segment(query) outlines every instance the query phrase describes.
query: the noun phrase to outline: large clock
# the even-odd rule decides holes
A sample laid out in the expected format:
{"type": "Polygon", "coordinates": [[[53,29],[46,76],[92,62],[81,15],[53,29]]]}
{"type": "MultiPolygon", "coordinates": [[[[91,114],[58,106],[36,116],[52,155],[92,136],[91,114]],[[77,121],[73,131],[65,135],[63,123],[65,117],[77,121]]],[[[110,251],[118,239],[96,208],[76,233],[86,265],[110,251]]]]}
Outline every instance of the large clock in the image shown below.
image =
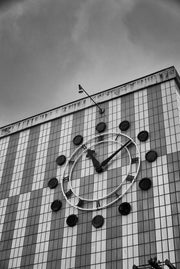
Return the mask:
{"type": "Polygon", "coordinates": [[[61,182],[62,191],[65,198],[70,205],[81,210],[88,211],[103,209],[104,208],[111,205],[123,197],[132,186],[136,180],[140,167],[140,154],[138,146],[131,137],[121,132],[118,133],[114,132],[109,132],[101,134],[92,137],[78,146],[66,162],[61,182]]]}

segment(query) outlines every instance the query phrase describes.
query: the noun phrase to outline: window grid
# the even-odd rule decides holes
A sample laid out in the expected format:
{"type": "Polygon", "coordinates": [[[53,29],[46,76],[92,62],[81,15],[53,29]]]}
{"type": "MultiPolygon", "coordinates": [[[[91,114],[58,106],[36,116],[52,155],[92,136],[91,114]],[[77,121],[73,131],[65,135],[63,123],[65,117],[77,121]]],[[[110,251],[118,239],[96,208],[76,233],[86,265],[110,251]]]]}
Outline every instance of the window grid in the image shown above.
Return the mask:
{"type": "Polygon", "coordinates": [[[8,268],[12,268],[20,266],[21,257],[22,255],[24,238],[28,212],[29,208],[29,205],[30,193],[26,193],[19,196],[19,201],[17,211],[16,220],[14,230],[13,239],[12,243],[10,256],[8,268]]]}
{"type": "Polygon", "coordinates": [[[35,164],[34,173],[33,179],[32,190],[36,190],[42,188],[43,186],[44,178],[46,163],[47,153],[49,138],[51,124],[50,122],[41,125],[40,130],[38,145],[35,164]]]}
{"type": "Polygon", "coordinates": [[[177,107],[178,103],[176,97],[176,90],[174,86],[171,86],[171,82],[167,83],[167,82],[161,84],[161,88],[163,105],[164,125],[165,125],[166,141],[167,153],[172,153],[177,151],[180,150],[180,132],[179,119],[177,107]]]}
{"type": "Polygon", "coordinates": [[[20,190],[23,173],[25,160],[26,153],[28,141],[29,135],[29,130],[26,131],[22,132],[21,131],[19,138],[17,150],[16,154],[14,168],[11,183],[9,196],[12,196],[20,194],[20,190]]]}
{"type": "Polygon", "coordinates": [[[1,150],[0,151],[0,184],[1,182],[2,177],[4,166],[5,160],[8,146],[9,140],[10,137],[4,137],[6,138],[2,138],[0,141],[0,146],[1,150]]]}
{"type": "Polygon", "coordinates": [[[154,165],[152,170],[153,176],[153,182],[155,195],[154,196],[154,203],[156,206],[154,212],[155,212],[155,216],[156,242],[158,253],[158,259],[163,260],[167,259],[167,256],[171,261],[173,263],[175,262],[174,243],[172,239],[173,235],[172,222],[172,215],[170,203],[170,197],[169,184],[167,166],[167,160],[166,156],[161,156],[163,157],[159,157],[157,161],[157,165],[154,165]]]}
{"type": "MultiPolygon", "coordinates": [[[[106,112],[109,116],[99,116],[95,107],[87,109],[76,114],[63,117],[60,129],[58,123],[54,124],[54,135],[56,142],[51,141],[51,147],[49,146],[50,138],[51,123],[40,125],[40,134],[35,132],[33,136],[29,136],[29,131],[21,132],[19,137],[17,149],[15,146],[16,140],[11,150],[16,154],[16,160],[13,169],[15,175],[10,186],[10,196],[19,195],[19,202],[15,202],[17,209],[15,227],[13,234],[9,267],[19,268],[21,264],[21,249],[24,243],[26,230],[32,228],[34,224],[29,221],[28,211],[32,209],[31,216],[35,219],[37,215],[36,207],[37,199],[39,203],[39,214],[36,243],[35,255],[31,254],[28,258],[30,264],[34,263],[34,268],[57,268],[49,265],[59,264],[54,254],[62,250],[61,263],[65,268],[74,268],[79,259],[79,268],[83,268],[89,258],[86,256],[91,256],[91,268],[111,268],[117,266],[127,268],[140,262],[139,257],[146,257],[146,253],[152,253],[155,243],[159,260],[168,258],[175,263],[175,247],[174,234],[176,230],[175,219],[171,217],[177,215],[177,203],[180,190],[180,185],[177,180],[179,168],[178,157],[176,153],[179,149],[179,113],[177,108],[180,101],[177,96],[174,82],[162,83],[161,89],[164,117],[163,121],[164,127],[160,125],[159,110],[160,105],[158,92],[153,91],[151,101],[146,93],[152,89],[143,89],[123,98],[123,105],[121,98],[110,100],[106,112]],[[136,142],[141,151],[142,165],[137,182],[120,202],[110,208],[96,212],[89,218],[90,214],[79,212],[64,201],[59,186],[55,190],[51,190],[44,185],[47,157],[54,163],[56,158],[53,149],[55,145],[59,144],[58,155],[64,154],[68,158],[76,147],[72,143],[72,138],[77,134],[82,134],[85,141],[97,134],[95,130],[96,123],[101,120],[107,122],[107,132],[119,132],[119,123],[126,118],[131,120],[132,126],[127,132],[136,142]],[[39,136],[32,190],[31,194],[43,188],[39,198],[35,197],[34,202],[30,202],[30,192],[20,194],[20,184],[15,184],[15,178],[20,183],[24,169],[25,157],[32,154],[26,151],[28,143],[39,136]],[[158,160],[152,164],[148,164],[145,159],[145,153],[152,148],[156,150],[159,140],[167,150],[167,155],[158,156],[158,160]],[[65,207],[61,213],[65,225],[58,226],[58,212],[55,217],[50,208],[50,203],[57,198],[62,200],[65,207]],[[87,232],[86,227],[96,214],[104,215],[105,223],[99,231],[92,226],[87,232]],[[153,182],[153,189],[143,194],[138,185],[140,179],[145,176],[150,177],[153,182]],[[127,200],[132,206],[132,212],[127,217],[123,217],[118,214],[117,205],[127,200]],[[79,215],[80,224],[73,228],[67,227],[66,220],[67,216],[74,213],[79,215]],[[147,130],[150,135],[150,140],[142,143],[136,138],[140,130],[147,130]],[[157,136],[151,136],[152,129],[159,125],[159,130],[165,131],[165,142],[157,136]],[[153,116],[149,111],[150,103],[154,105],[153,116]],[[82,249],[81,256],[77,249],[78,241],[82,249]],[[52,239],[50,235],[51,231],[57,236],[52,239]],[[79,225],[83,228],[78,230],[79,225]],[[138,217],[143,214],[143,218],[138,217]],[[152,226],[155,221],[155,227],[152,226]]],[[[73,181],[75,190],[94,197],[104,195],[116,185],[119,178],[127,174],[127,167],[124,159],[121,163],[115,160],[109,170],[98,177],[94,173],[94,168],[91,160],[87,160],[83,155],[82,166],[78,165],[73,177],[77,179],[73,181]],[[89,181],[88,187],[85,185],[89,181]]],[[[1,236],[5,216],[7,221],[7,229],[12,228],[10,223],[12,211],[6,212],[8,199],[1,198],[0,203],[0,211],[1,215],[0,230],[1,236]]],[[[1,152],[1,166],[3,171],[9,138],[0,139],[1,152]]],[[[99,151],[99,157],[103,159],[105,154],[109,154],[115,150],[115,144],[99,151]]],[[[62,174],[64,166],[55,168],[58,181],[62,180],[62,174]]],[[[31,160],[25,169],[33,169],[31,160]]],[[[26,243],[26,247],[32,247],[30,240],[26,243]]],[[[8,169],[5,175],[10,175],[8,169]]]]}
{"type": "MultiPolygon", "coordinates": [[[[67,203],[66,202],[65,209],[64,228],[63,235],[61,264],[61,268],[73,268],[75,263],[75,257],[74,252],[75,254],[75,247],[72,245],[75,244],[77,232],[77,226],[73,227],[73,229],[67,226],[66,222],[66,218],[71,214],[77,214],[77,210],[73,207],[72,207],[67,203]]],[[[66,156],[70,156],[71,154],[70,143],[72,138],[71,134],[72,130],[73,118],[71,117],[70,119],[66,118],[66,122],[62,122],[62,131],[64,127],[66,131],[67,130],[68,130],[68,134],[65,130],[65,137],[61,137],[62,141],[63,142],[60,141],[60,151],[62,147],[62,152],[64,151],[66,156]],[[65,147],[65,144],[63,144],[66,140],[68,147],[65,147]],[[62,146],[61,147],[61,142],[62,144],[62,146]]]]}

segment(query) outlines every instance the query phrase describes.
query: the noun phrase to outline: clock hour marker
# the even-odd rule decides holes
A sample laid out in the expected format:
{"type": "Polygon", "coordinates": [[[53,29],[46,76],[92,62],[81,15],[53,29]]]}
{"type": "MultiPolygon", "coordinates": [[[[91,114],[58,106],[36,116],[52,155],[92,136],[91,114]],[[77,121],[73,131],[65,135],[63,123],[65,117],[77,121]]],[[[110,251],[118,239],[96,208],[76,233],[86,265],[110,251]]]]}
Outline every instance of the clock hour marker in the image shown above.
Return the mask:
{"type": "Polygon", "coordinates": [[[139,158],[137,157],[133,157],[131,160],[131,164],[134,164],[139,162],[139,158]]]}
{"type": "Polygon", "coordinates": [[[65,182],[68,182],[69,180],[69,176],[67,176],[63,178],[64,183],[65,182]]]}
{"type": "Polygon", "coordinates": [[[69,159],[69,164],[73,164],[75,161],[71,159],[70,161],[69,159]]]}
{"type": "Polygon", "coordinates": [[[100,202],[98,201],[100,200],[96,201],[96,207],[99,208],[100,206],[100,202]]]}
{"type": "Polygon", "coordinates": [[[82,208],[84,204],[84,200],[80,199],[79,198],[79,202],[78,200],[77,206],[82,208]]]}
{"type": "Polygon", "coordinates": [[[65,193],[65,194],[67,198],[70,198],[73,193],[71,189],[69,190],[65,193]]]}
{"type": "Polygon", "coordinates": [[[115,191],[115,196],[118,198],[120,195],[116,192],[115,191]]]}
{"type": "Polygon", "coordinates": [[[83,149],[87,149],[87,147],[84,143],[82,146],[83,149]]]}
{"type": "Polygon", "coordinates": [[[97,139],[98,141],[99,142],[104,140],[104,136],[102,135],[97,137],[99,138],[97,139]]]}
{"type": "Polygon", "coordinates": [[[133,181],[134,177],[135,176],[129,175],[126,177],[126,181],[131,182],[133,181]]]}

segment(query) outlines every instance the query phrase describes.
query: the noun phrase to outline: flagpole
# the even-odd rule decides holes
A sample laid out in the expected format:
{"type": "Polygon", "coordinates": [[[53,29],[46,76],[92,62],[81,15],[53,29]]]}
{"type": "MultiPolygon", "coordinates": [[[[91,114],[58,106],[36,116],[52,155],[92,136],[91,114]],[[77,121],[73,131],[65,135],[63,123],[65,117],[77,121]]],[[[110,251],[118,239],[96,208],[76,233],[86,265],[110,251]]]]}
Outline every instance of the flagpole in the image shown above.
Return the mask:
{"type": "Polygon", "coordinates": [[[98,108],[99,109],[99,113],[102,114],[104,113],[105,109],[102,109],[93,99],[81,85],[79,83],[78,87],[79,85],[79,93],[83,92],[82,91],[86,93],[86,94],[98,108]]]}

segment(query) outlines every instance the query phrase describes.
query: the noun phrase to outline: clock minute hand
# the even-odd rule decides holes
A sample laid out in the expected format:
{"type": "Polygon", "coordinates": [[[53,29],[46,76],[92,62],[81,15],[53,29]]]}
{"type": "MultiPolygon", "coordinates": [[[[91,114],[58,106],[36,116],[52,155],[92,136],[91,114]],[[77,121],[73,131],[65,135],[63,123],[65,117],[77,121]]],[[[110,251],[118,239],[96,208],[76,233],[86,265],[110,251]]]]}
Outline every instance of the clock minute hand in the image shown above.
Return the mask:
{"type": "Polygon", "coordinates": [[[132,141],[130,140],[129,140],[117,150],[111,155],[101,163],[102,168],[104,166],[117,154],[125,147],[132,141]]]}

